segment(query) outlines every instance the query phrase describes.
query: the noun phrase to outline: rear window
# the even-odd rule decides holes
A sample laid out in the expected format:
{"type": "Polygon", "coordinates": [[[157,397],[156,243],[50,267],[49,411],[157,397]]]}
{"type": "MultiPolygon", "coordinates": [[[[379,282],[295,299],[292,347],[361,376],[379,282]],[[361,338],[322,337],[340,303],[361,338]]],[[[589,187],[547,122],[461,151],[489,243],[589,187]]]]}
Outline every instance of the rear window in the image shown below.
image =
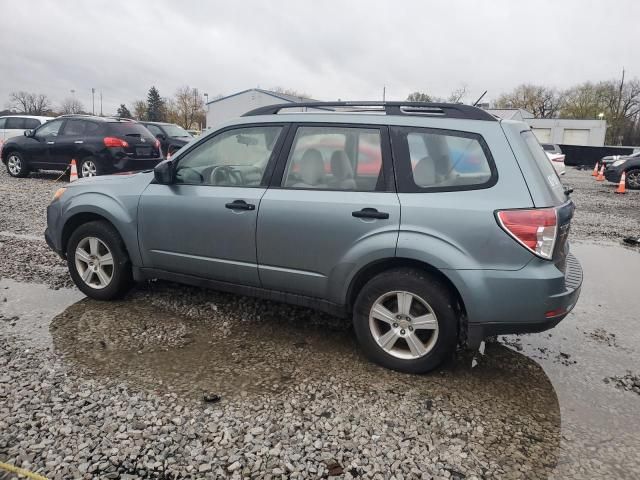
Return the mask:
{"type": "Polygon", "coordinates": [[[398,188],[402,192],[448,191],[487,188],[495,184],[497,180],[497,173],[488,147],[481,136],[473,133],[410,127],[393,127],[393,146],[398,176],[398,188]]]}
{"type": "Polygon", "coordinates": [[[534,132],[530,131],[523,131],[521,134],[529,151],[536,162],[547,183],[560,201],[564,200],[565,196],[563,187],[559,177],[550,160],[533,133],[534,132]]]}
{"type": "Polygon", "coordinates": [[[154,138],[145,126],[137,123],[127,122],[121,122],[115,123],[109,123],[109,129],[112,135],[120,137],[132,137],[153,139],[154,138]]]}
{"type": "Polygon", "coordinates": [[[554,145],[548,144],[541,144],[544,150],[547,151],[554,151],[555,149],[554,145]]]}

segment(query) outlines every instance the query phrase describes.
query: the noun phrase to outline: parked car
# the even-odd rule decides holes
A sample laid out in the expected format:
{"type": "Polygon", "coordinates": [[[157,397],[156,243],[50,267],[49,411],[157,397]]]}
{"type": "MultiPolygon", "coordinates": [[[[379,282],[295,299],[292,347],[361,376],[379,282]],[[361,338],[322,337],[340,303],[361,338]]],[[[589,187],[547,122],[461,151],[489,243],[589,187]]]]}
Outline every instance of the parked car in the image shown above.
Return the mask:
{"type": "Polygon", "coordinates": [[[563,175],[566,173],[566,169],[564,161],[565,157],[559,145],[553,144],[541,143],[541,145],[547,155],[553,166],[558,175],[563,175]]]}
{"type": "Polygon", "coordinates": [[[88,177],[110,173],[149,169],[153,168],[162,158],[160,152],[160,142],[140,123],[130,120],[83,115],[65,115],[50,121],[33,130],[26,130],[22,136],[12,138],[5,142],[0,157],[12,177],[26,177],[31,170],[43,169],[48,170],[66,170],[72,159],[76,160],[79,177],[88,177]]]}
{"type": "Polygon", "coordinates": [[[563,153],[559,145],[555,144],[541,143],[542,148],[543,147],[544,151],[548,153],[549,154],[556,154],[558,155],[563,153]]]}
{"type": "Polygon", "coordinates": [[[615,155],[607,156],[603,157],[600,161],[600,165],[604,165],[605,169],[615,162],[621,160],[625,160],[631,158],[640,158],[640,151],[627,155],[615,155]]]}
{"type": "Polygon", "coordinates": [[[8,116],[4,116],[0,117],[0,142],[3,142],[12,137],[23,135],[23,132],[28,129],[34,129],[46,122],[53,119],[54,117],[22,115],[12,115],[8,116]]]}
{"type": "Polygon", "coordinates": [[[628,189],[640,189],[640,154],[634,154],[617,160],[608,165],[604,173],[606,179],[611,182],[619,183],[623,172],[625,173],[625,184],[628,189]]]}
{"type": "Polygon", "coordinates": [[[58,190],[47,210],[46,243],[67,261],[70,274],[78,288],[93,299],[109,300],[123,295],[134,281],[158,278],[317,308],[332,314],[352,318],[357,337],[366,356],[386,367],[408,372],[424,372],[435,368],[460,345],[477,346],[486,335],[545,331],[560,322],[577,303],[582,281],[582,268],[570,251],[567,239],[574,206],[530,128],[526,123],[498,119],[476,107],[454,104],[324,102],[262,107],[197,139],[150,172],[81,180],[58,190]],[[382,158],[376,170],[359,168],[361,151],[368,158],[382,158]],[[278,113],[292,107],[324,108],[326,113],[278,113]],[[380,110],[380,116],[361,112],[364,108],[380,110]],[[331,113],[333,107],[360,111],[331,113]],[[322,154],[328,145],[337,146],[330,154],[322,154]]]}
{"type": "Polygon", "coordinates": [[[139,122],[146,127],[160,142],[163,155],[173,154],[193,139],[192,135],[180,126],[175,124],[160,122],[153,122],[143,121],[139,122]]]}

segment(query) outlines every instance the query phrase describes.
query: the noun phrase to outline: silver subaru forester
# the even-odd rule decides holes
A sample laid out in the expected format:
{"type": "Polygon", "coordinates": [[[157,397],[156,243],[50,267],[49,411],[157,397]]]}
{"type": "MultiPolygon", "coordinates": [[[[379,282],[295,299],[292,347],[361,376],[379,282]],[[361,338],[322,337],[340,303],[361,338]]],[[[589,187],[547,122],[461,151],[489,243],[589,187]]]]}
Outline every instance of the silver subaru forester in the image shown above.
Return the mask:
{"type": "Polygon", "coordinates": [[[150,171],[80,180],[58,191],[48,210],[47,243],[67,261],[71,276],[79,289],[92,298],[107,300],[123,295],[133,282],[158,278],[301,305],[351,318],[362,350],[373,360],[386,367],[407,372],[431,371],[459,345],[476,346],[488,335],[542,331],[556,325],[574,307],[580,293],[582,269],[570,252],[567,239],[574,206],[540,145],[526,124],[498,119],[483,110],[466,105],[395,102],[316,102],[262,107],[187,144],[175,156],[150,171]]]}

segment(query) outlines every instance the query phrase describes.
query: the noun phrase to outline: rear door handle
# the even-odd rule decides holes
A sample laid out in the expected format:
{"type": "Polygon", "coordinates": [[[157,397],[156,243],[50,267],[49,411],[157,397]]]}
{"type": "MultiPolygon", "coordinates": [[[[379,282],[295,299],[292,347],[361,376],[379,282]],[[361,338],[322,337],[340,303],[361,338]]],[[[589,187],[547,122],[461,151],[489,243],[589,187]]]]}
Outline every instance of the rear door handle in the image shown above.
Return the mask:
{"type": "Polygon", "coordinates": [[[77,140],[73,142],[76,144],[83,144],[83,140],[77,140]]]}
{"type": "Polygon", "coordinates": [[[47,141],[46,143],[49,145],[53,145],[56,143],[53,141],[47,141]]]}
{"type": "Polygon", "coordinates": [[[361,210],[352,212],[352,216],[358,218],[386,219],[389,219],[389,214],[385,212],[380,212],[374,208],[364,208],[361,210]]]}
{"type": "Polygon", "coordinates": [[[225,204],[225,207],[229,209],[236,210],[246,210],[250,211],[255,210],[255,206],[254,204],[250,204],[246,202],[243,200],[235,200],[235,201],[228,203],[225,204]]]}

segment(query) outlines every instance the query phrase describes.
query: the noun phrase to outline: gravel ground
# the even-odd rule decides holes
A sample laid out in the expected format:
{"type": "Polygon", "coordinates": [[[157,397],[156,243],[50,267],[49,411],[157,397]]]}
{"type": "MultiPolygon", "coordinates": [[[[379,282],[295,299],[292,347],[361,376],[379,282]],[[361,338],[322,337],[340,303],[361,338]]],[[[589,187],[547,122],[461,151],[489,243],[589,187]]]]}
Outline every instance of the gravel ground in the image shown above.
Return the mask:
{"type": "MultiPolygon", "coordinates": [[[[122,302],[103,303],[79,298],[66,273],[66,265],[42,242],[46,206],[59,184],[52,173],[24,180],[10,179],[2,170],[0,180],[0,460],[57,478],[420,478],[431,479],[538,478],[632,478],[640,468],[640,441],[632,427],[640,414],[636,392],[637,371],[624,373],[638,362],[633,333],[590,325],[578,329],[575,320],[594,316],[595,304],[575,310],[559,333],[507,338],[488,346],[477,367],[471,368],[471,354],[461,353],[432,375],[414,376],[387,371],[367,362],[358,351],[352,332],[344,322],[316,312],[275,303],[160,282],[139,286],[122,302]],[[592,405],[583,405],[586,396],[563,387],[586,377],[598,379],[584,388],[597,388],[592,405]],[[600,359],[613,355],[609,375],[593,372],[585,357],[595,351],[600,359]],[[608,417],[597,409],[606,404],[608,417]]],[[[613,185],[596,184],[586,172],[569,169],[563,181],[575,190],[572,196],[578,207],[572,227],[574,240],[618,239],[639,233],[638,191],[617,197],[613,185]]]]}

